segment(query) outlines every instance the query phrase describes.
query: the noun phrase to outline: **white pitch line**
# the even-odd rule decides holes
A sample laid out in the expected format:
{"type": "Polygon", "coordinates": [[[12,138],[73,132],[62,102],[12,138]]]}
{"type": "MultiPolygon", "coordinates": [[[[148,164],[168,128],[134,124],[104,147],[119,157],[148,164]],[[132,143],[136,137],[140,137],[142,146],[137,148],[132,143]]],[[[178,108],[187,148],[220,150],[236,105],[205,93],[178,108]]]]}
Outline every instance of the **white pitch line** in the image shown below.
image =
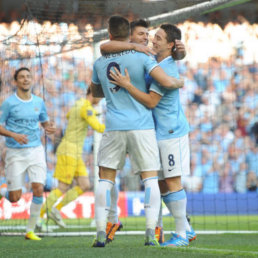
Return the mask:
{"type": "MultiPolygon", "coordinates": [[[[96,232],[94,231],[87,232],[87,231],[81,231],[76,232],[44,232],[46,233],[41,232],[37,233],[42,236],[92,236],[96,234],[96,232]]],[[[217,231],[213,230],[215,231],[196,231],[197,236],[198,235],[204,235],[211,234],[209,235],[224,234],[228,233],[233,234],[258,234],[258,231],[217,231]]],[[[120,231],[115,233],[118,235],[144,235],[146,231],[120,231]]],[[[4,236],[11,236],[24,235],[24,232],[2,232],[0,231],[0,235],[4,236]]],[[[56,229],[59,227],[55,226],[49,226],[49,229],[56,229]]],[[[25,226],[18,226],[17,228],[21,229],[25,229],[25,226]]],[[[172,232],[168,231],[164,231],[165,234],[169,234],[172,232]]],[[[2,226],[0,229],[1,230],[2,226]]]]}

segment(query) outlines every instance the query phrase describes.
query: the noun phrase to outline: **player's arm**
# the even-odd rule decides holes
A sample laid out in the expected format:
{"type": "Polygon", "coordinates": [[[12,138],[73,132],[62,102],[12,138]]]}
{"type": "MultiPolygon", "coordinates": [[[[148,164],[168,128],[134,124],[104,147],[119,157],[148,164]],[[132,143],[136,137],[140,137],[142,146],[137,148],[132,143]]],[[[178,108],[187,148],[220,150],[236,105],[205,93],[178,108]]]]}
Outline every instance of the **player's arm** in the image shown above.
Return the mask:
{"type": "Polygon", "coordinates": [[[46,122],[41,122],[41,124],[47,134],[54,134],[56,132],[56,128],[54,123],[49,121],[44,121],[46,122]]]}
{"type": "Polygon", "coordinates": [[[17,142],[22,145],[28,143],[28,140],[27,135],[15,133],[15,132],[8,130],[4,127],[4,125],[8,119],[9,115],[9,111],[11,107],[8,102],[3,102],[0,108],[1,115],[0,118],[0,135],[7,137],[11,137],[12,138],[17,142]]]}
{"type": "Polygon", "coordinates": [[[112,83],[120,86],[127,90],[130,94],[133,97],[139,102],[151,109],[156,107],[156,106],[159,102],[162,96],[152,91],[148,93],[146,93],[141,91],[137,88],[130,82],[130,78],[127,69],[125,69],[125,76],[124,76],[115,68],[114,68],[116,72],[112,71],[111,69],[110,74],[110,75],[113,79],[114,80],[110,81],[112,83]]]}
{"type": "Polygon", "coordinates": [[[172,55],[173,59],[178,60],[182,60],[186,55],[186,51],[185,46],[181,40],[175,40],[175,51],[172,51],[172,55]]]}
{"type": "Polygon", "coordinates": [[[138,52],[142,52],[148,55],[154,55],[157,53],[150,48],[141,44],[134,43],[130,42],[118,41],[113,40],[102,44],[101,43],[100,50],[102,55],[106,54],[111,53],[119,52],[127,50],[134,50],[138,52]]]}
{"type": "Polygon", "coordinates": [[[85,104],[81,109],[80,114],[82,118],[86,120],[91,127],[95,130],[100,133],[103,133],[105,129],[105,125],[99,122],[99,121],[96,116],[97,112],[97,111],[92,108],[94,107],[85,104]]]}
{"type": "Polygon", "coordinates": [[[28,139],[26,135],[22,134],[18,134],[14,132],[10,131],[6,129],[2,126],[0,124],[0,135],[7,137],[11,137],[12,138],[17,142],[22,145],[28,143],[28,139]]]}
{"type": "Polygon", "coordinates": [[[90,85],[93,97],[99,98],[103,98],[105,97],[102,89],[101,85],[95,84],[92,82],[91,81],[91,85],[90,85]]]}
{"type": "Polygon", "coordinates": [[[184,85],[184,79],[180,78],[181,79],[178,79],[174,77],[167,75],[163,69],[159,66],[156,66],[150,73],[151,76],[162,86],[168,89],[175,89],[182,88],[184,85]]]}

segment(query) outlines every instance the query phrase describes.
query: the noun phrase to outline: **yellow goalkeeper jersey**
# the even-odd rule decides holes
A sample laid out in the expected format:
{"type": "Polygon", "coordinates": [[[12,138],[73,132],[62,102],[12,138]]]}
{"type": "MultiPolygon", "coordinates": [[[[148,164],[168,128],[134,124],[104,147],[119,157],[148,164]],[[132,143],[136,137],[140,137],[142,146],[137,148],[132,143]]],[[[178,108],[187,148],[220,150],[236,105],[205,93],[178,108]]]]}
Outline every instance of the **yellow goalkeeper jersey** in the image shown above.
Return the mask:
{"type": "Polygon", "coordinates": [[[67,114],[68,123],[66,128],[64,137],[63,137],[61,142],[58,147],[57,151],[57,155],[65,155],[74,157],[78,158],[81,157],[83,149],[84,141],[88,131],[88,126],[91,126],[95,130],[101,133],[103,133],[105,129],[105,125],[99,122],[96,116],[97,112],[92,106],[90,102],[86,99],[79,99],[67,114]]]}

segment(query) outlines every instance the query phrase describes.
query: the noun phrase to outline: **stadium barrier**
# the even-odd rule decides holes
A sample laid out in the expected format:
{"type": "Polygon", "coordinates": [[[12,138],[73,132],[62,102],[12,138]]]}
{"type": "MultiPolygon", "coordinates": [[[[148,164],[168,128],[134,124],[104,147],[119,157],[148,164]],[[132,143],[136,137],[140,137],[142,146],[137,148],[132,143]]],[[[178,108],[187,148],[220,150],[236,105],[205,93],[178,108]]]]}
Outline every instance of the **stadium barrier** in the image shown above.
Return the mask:
{"type": "MultiPolygon", "coordinates": [[[[235,193],[229,193],[225,194],[221,193],[214,194],[188,193],[188,203],[187,205],[189,214],[194,215],[249,215],[258,213],[257,193],[248,193],[243,194],[235,193]]],[[[82,195],[72,202],[62,208],[61,213],[64,218],[76,219],[85,218],[94,218],[94,192],[89,192],[82,195]]],[[[144,216],[144,192],[120,192],[119,194],[118,209],[119,217],[140,216],[144,216]]],[[[11,203],[4,198],[0,201],[0,220],[9,219],[29,219],[29,209],[32,198],[32,193],[24,193],[18,203],[11,203]]],[[[163,204],[163,215],[169,215],[167,208],[163,204]]]]}

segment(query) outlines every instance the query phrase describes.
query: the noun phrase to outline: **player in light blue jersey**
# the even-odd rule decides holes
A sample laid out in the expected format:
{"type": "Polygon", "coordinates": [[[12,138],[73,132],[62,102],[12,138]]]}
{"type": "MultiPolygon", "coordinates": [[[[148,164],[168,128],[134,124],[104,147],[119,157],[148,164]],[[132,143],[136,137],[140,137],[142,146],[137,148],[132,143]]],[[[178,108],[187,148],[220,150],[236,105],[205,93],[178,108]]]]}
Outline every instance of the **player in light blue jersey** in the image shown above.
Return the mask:
{"type": "Polygon", "coordinates": [[[14,78],[17,88],[16,92],[4,101],[0,108],[0,135],[6,136],[6,144],[5,171],[8,191],[5,197],[11,202],[17,202],[21,197],[26,171],[30,180],[33,196],[30,211],[30,217],[27,225],[25,239],[34,240],[42,240],[38,236],[34,234],[34,229],[40,214],[40,210],[43,202],[43,192],[46,176],[46,168],[45,153],[41,142],[39,121],[47,134],[54,134],[55,128],[49,121],[44,102],[42,99],[32,94],[31,89],[32,77],[29,69],[24,66],[15,72],[14,78]]]}
{"type": "MultiPolygon", "coordinates": [[[[102,44],[100,48],[102,54],[109,53],[115,53],[121,51],[130,50],[134,50],[145,53],[149,55],[154,55],[157,53],[151,49],[147,46],[149,41],[148,38],[149,34],[148,29],[149,25],[148,22],[142,19],[134,21],[130,23],[130,42],[124,42],[112,40],[102,44]]],[[[118,195],[117,191],[117,187],[113,187],[111,191],[111,202],[110,211],[108,216],[108,220],[106,231],[107,237],[107,241],[110,242],[114,239],[115,232],[121,228],[121,223],[118,219],[117,208],[118,195]]],[[[184,44],[179,40],[175,40],[175,44],[176,48],[172,53],[173,58],[177,60],[185,58],[186,53],[184,44]]],[[[159,242],[164,242],[164,236],[162,227],[157,225],[155,229],[155,235],[159,242]]],[[[147,85],[150,85],[152,78],[147,73],[145,76],[145,81],[147,85]]],[[[163,221],[160,219],[159,225],[163,221]]]]}
{"type": "MultiPolygon", "coordinates": [[[[181,176],[184,174],[189,174],[190,166],[189,141],[188,138],[189,126],[180,102],[178,89],[172,90],[167,90],[160,86],[157,82],[153,81],[150,86],[150,90],[149,94],[139,91],[130,81],[129,73],[125,70],[126,76],[122,76],[117,69],[115,73],[111,71],[112,82],[125,88],[135,98],[146,106],[153,109],[153,113],[162,166],[162,169],[159,174],[159,184],[163,200],[175,219],[176,229],[176,234],[172,234],[172,239],[160,245],[167,246],[185,246],[189,244],[189,239],[192,240],[197,237],[186,219],[186,195],[181,183],[181,176]]],[[[175,39],[181,39],[181,31],[176,27],[170,24],[163,24],[156,33],[153,42],[153,49],[156,51],[159,64],[170,76],[179,76],[176,65],[171,56],[171,52],[174,46],[175,39]]]]}
{"type": "MultiPolygon", "coordinates": [[[[177,88],[183,86],[181,81],[169,76],[159,67],[154,59],[144,54],[133,51],[124,51],[100,57],[94,64],[93,74],[91,87],[95,96],[105,96],[107,105],[106,124],[106,130],[103,134],[98,155],[98,164],[101,171],[99,184],[96,191],[95,200],[95,215],[97,231],[97,236],[92,247],[105,247],[106,234],[105,230],[106,226],[107,215],[110,209],[110,192],[114,184],[116,175],[116,170],[123,168],[126,154],[128,153],[135,173],[140,173],[145,186],[145,208],[146,222],[145,245],[154,245],[158,244],[154,235],[155,227],[158,217],[160,203],[159,190],[157,178],[157,171],[160,167],[158,149],[155,134],[151,110],[147,108],[137,101],[125,90],[111,83],[110,70],[116,69],[122,71],[126,68],[130,71],[133,81],[141,91],[147,92],[144,77],[146,72],[150,73],[155,79],[164,86],[172,88],[177,88]]],[[[115,40],[128,41],[129,31],[129,23],[125,18],[118,16],[112,16],[109,21],[109,32],[111,40],[115,40]]]]}

